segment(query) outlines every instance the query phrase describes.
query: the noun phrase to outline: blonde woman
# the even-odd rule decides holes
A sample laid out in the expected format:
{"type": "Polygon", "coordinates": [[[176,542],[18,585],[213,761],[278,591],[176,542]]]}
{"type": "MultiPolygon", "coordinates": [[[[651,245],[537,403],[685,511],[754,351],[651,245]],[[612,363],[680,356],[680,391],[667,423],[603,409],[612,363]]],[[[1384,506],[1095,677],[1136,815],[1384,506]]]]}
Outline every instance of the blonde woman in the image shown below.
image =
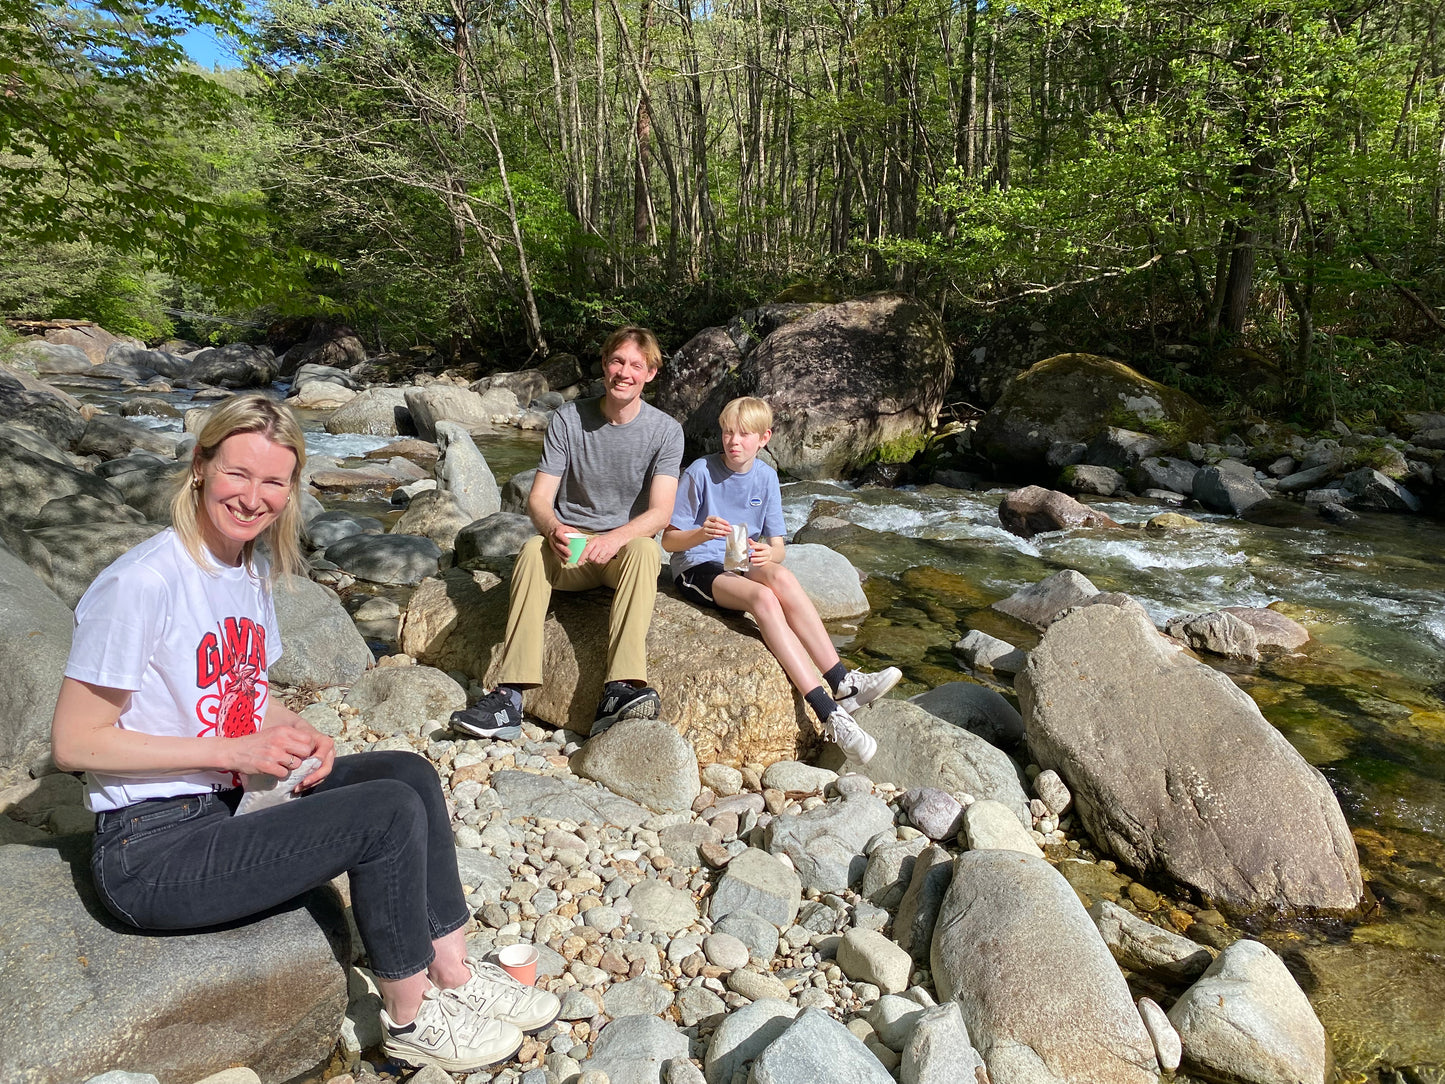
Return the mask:
{"type": "Polygon", "coordinates": [[[118,918],[141,929],[176,930],[225,923],[264,911],[344,872],[350,875],[353,912],[382,994],[387,1055],[460,1073],[512,1056],[526,1032],[550,1025],[559,1007],[554,995],[519,985],[494,966],[466,958],[464,928],[470,914],[460,886],[446,805],[433,766],[414,753],[378,752],[335,758],[332,741],[268,694],[266,672],[282,649],[270,590],[274,575],[301,570],[298,510],[305,441],[293,414],[262,394],[228,398],[211,411],[172,503],[173,527],[132,549],[100,574],[77,606],[74,640],[52,726],[53,760],[64,770],[87,772],[86,804],[97,816],[91,869],[100,899],[118,918]],[[310,758],[316,764],[297,786],[297,799],[236,816],[246,776],[288,777],[310,758]],[[270,562],[256,552],[264,540],[270,562]]]}

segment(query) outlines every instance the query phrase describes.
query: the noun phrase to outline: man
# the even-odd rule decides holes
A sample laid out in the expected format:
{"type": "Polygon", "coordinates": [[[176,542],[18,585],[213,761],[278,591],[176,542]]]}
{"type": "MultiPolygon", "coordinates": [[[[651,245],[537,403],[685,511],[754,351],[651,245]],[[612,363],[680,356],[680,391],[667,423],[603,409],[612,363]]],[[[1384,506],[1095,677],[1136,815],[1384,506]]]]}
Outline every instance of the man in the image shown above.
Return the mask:
{"type": "Polygon", "coordinates": [[[521,549],[513,574],[505,642],[497,686],[469,709],[452,714],[451,727],[474,737],[509,739],[520,734],[523,689],[541,684],[544,624],[552,588],[578,592],[606,584],[614,589],[604,690],[592,728],[593,735],[622,718],[656,718],[661,710],[657,692],[647,685],[645,642],[655,600],[661,558],[654,538],[667,524],[674,505],[683,451],[683,435],[677,421],[641,400],[644,388],[658,374],[662,352],[651,330],[627,326],[611,334],[602,347],[604,396],[563,405],[550,423],[528,504],[528,512],[539,533],[521,549]],[[568,537],[585,535],[580,555],[573,564],[568,537]]]}

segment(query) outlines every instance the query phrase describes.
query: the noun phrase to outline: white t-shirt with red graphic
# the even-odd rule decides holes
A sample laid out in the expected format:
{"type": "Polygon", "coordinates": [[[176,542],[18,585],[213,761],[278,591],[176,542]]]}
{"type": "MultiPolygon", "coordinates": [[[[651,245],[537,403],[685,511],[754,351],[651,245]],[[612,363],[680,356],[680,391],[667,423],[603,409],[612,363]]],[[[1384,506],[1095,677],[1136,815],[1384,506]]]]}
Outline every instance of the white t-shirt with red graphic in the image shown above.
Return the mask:
{"type": "MultiPolygon", "coordinates": [[[[216,564],[210,572],[197,565],[173,530],[169,528],[124,554],[97,576],[76,607],[76,627],[65,675],[94,685],[133,692],[117,723],[121,728],[159,735],[194,737],[246,735],[260,728],[267,700],[267,666],[281,655],[280,634],[263,564],[254,575],[245,568],[216,564]]],[[[158,778],[136,778],[88,772],[86,806],[93,811],[115,810],[145,799],[213,791],[240,785],[232,772],[204,771],[158,778]]]]}

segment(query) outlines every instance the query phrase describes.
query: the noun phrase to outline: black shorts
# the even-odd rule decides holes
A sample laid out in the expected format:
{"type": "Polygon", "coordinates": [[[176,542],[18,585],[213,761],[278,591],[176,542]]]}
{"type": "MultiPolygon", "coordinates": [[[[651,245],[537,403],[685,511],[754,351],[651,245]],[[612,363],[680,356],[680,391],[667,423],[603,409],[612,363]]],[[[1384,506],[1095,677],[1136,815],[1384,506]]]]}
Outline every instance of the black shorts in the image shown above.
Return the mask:
{"type": "Polygon", "coordinates": [[[728,609],[719,605],[713,597],[713,583],[719,576],[727,574],[721,562],[712,561],[703,563],[689,568],[675,578],[674,583],[682,597],[695,603],[704,604],[720,610],[728,609]]]}

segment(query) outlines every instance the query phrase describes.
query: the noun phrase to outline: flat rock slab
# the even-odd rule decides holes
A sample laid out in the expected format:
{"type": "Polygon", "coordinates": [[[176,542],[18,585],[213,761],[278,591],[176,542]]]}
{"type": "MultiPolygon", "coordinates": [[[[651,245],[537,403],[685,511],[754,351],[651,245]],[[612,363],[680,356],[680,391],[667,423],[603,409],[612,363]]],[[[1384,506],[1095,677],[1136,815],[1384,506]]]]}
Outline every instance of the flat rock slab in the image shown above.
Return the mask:
{"type": "Polygon", "coordinates": [[[232,1065],[248,1065],[265,1081],[285,1081],[317,1066],[334,1048],[348,1000],[343,960],[349,956],[349,941],[338,898],[329,889],[309,893],[300,904],[248,922],[197,933],[146,934],[124,926],[107,913],[94,895],[89,874],[89,840],[84,837],[62,837],[53,845],[0,846],[0,905],[8,918],[0,932],[0,1012],[6,1022],[4,1043],[0,1045],[0,1079],[25,1084],[70,1084],[119,1065],[170,1082],[191,1082],[232,1065]]]}
{"type": "Polygon", "coordinates": [[[504,770],[491,775],[491,786],[510,817],[545,818],[595,824],[610,824],[625,828],[636,827],[653,815],[650,811],[595,784],[513,770],[504,770]]]}
{"type": "Polygon", "coordinates": [[[1235,913],[1293,911],[1352,912],[1363,894],[1355,844],[1329,783],[1264,719],[1254,701],[1223,674],[1205,666],[1159,635],[1141,606],[1086,606],[1050,627],[1016,681],[1034,762],[1058,772],[1073,794],[1075,808],[1092,838],[1134,868],[1166,876],[1235,913]]]}

